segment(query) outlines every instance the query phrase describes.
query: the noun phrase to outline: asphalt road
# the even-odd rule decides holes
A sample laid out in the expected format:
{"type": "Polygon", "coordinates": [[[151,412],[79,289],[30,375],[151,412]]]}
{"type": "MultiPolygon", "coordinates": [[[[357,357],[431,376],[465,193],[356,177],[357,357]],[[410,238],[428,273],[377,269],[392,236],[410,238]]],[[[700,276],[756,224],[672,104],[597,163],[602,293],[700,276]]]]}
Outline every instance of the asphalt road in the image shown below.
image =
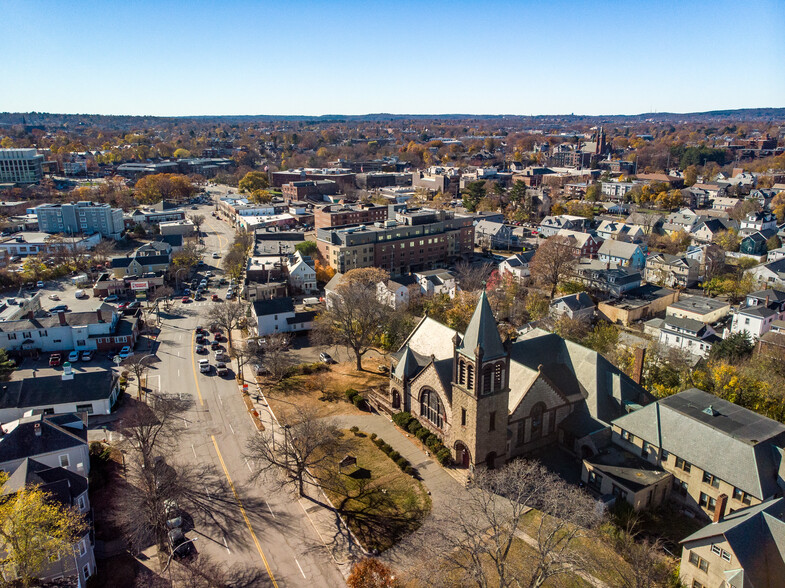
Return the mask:
{"type": "MultiPolygon", "coordinates": [[[[197,537],[195,549],[232,568],[245,568],[254,578],[249,586],[343,586],[345,581],[314,529],[305,511],[293,497],[266,480],[249,483],[251,467],[242,455],[247,438],[256,433],[256,429],[246,409],[232,370],[229,377],[198,373],[198,359],[207,356],[214,365],[213,355],[197,355],[194,351],[194,329],[198,324],[207,325],[206,315],[211,305],[227,302],[208,301],[184,303],[176,300],[168,313],[161,312],[162,322],[157,351],[158,361],[148,373],[148,388],[189,396],[193,401],[191,409],[183,415],[185,429],[171,461],[199,473],[205,502],[185,515],[186,523],[193,521],[193,529],[186,533],[188,538],[197,537]]],[[[232,230],[226,224],[211,217],[207,211],[204,228],[207,251],[226,251],[231,242],[232,230]]],[[[219,261],[207,257],[205,263],[218,265],[219,261]]]]}

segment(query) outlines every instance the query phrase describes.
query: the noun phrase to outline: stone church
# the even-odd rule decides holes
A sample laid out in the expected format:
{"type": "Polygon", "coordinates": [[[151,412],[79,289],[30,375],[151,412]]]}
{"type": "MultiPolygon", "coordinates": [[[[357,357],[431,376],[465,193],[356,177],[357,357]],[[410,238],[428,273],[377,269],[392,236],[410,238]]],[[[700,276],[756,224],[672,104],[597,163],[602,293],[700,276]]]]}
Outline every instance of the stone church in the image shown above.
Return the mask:
{"type": "Polygon", "coordinates": [[[452,452],[454,461],[459,467],[471,468],[480,465],[495,467],[514,457],[556,444],[583,458],[594,456],[610,436],[609,421],[655,400],[652,396],[597,352],[537,328],[513,340],[502,341],[489,303],[483,291],[465,333],[460,333],[426,316],[416,327],[392,358],[389,387],[386,394],[377,394],[375,400],[378,407],[391,413],[408,411],[442,439],[452,452]]]}

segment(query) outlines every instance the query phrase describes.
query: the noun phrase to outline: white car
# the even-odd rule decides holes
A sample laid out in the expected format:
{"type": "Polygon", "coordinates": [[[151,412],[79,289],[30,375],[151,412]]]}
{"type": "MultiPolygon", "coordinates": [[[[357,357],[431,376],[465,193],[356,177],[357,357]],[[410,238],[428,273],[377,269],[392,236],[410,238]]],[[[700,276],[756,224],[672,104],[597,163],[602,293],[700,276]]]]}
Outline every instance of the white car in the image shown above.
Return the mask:
{"type": "Polygon", "coordinates": [[[117,355],[122,359],[125,359],[133,355],[133,352],[130,346],[124,346],[117,355]]]}
{"type": "Polygon", "coordinates": [[[233,290],[229,289],[226,293],[226,299],[228,300],[232,299],[234,295],[233,290]]]}
{"type": "Polygon", "coordinates": [[[79,360],[79,352],[75,350],[69,353],[68,358],[68,362],[73,363],[79,360]]]}
{"type": "Polygon", "coordinates": [[[205,271],[205,277],[208,278],[212,277],[213,273],[211,271],[207,271],[206,273],[205,271]]]}
{"type": "Polygon", "coordinates": [[[220,254],[219,252],[215,252],[212,254],[212,258],[214,259],[218,259],[220,258],[220,254]]]}
{"type": "Polygon", "coordinates": [[[209,373],[211,370],[211,366],[208,359],[200,359],[199,362],[199,368],[201,373],[209,373]]]}

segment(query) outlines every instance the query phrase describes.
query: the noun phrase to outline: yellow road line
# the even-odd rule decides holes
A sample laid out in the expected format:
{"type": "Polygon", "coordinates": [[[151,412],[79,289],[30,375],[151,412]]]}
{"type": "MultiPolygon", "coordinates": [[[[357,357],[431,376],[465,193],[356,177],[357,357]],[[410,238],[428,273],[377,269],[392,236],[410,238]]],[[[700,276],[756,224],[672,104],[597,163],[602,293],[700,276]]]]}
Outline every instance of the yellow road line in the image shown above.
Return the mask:
{"type": "Polygon", "coordinates": [[[277,584],[261,546],[251,524],[230,476],[217,444],[215,436],[211,435],[212,440],[217,454],[233,494],[252,537],[274,587],[278,588],[277,584]]]}
{"type": "Polygon", "coordinates": [[[196,368],[195,355],[195,350],[194,346],[195,342],[195,330],[192,334],[191,351],[193,371],[194,375],[194,379],[199,400],[200,401],[200,405],[204,406],[203,398],[200,391],[200,387],[198,381],[198,373],[196,368]]]}

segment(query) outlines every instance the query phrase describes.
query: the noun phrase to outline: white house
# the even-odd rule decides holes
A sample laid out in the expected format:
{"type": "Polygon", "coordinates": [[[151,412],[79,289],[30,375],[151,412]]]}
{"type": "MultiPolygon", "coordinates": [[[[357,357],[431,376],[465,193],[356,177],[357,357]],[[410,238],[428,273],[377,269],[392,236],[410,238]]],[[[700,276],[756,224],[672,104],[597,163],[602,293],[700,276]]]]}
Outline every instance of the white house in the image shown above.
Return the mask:
{"type": "MultiPolygon", "coordinates": [[[[775,259],[764,264],[756,266],[746,271],[751,275],[757,284],[762,287],[766,287],[785,286],[785,255],[775,259]]],[[[771,253],[778,251],[774,249],[771,253]]]]}
{"type": "Polygon", "coordinates": [[[761,335],[769,331],[773,322],[785,318],[785,292],[779,290],[767,289],[748,294],[746,300],[734,314],[730,333],[746,332],[753,340],[757,340],[761,335]]]}
{"type": "Polygon", "coordinates": [[[287,259],[287,267],[290,284],[295,291],[302,292],[306,294],[310,294],[316,291],[316,272],[312,264],[310,257],[304,256],[298,251],[287,259]]]}
{"type": "Polygon", "coordinates": [[[507,273],[511,274],[519,280],[530,277],[529,265],[536,252],[533,250],[515,254],[507,258],[501,262],[498,267],[499,273],[503,275],[507,273]]]}
{"type": "Polygon", "coordinates": [[[603,220],[596,230],[596,234],[603,239],[613,239],[633,242],[643,238],[647,232],[640,225],[629,224],[611,220],[603,220]]]}
{"type": "Polygon", "coordinates": [[[389,279],[377,283],[377,299],[380,303],[385,304],[395,309],[404,307],[408,304],[410,296],[410,287],[416,286],[419,291],[419,283],[417,279],[414,275],[407,275],[389,279]]]}
{"type": "Polygon", "coordinates": [[[256,300],[252,306],[252,313],[256,319],[257,335],[262,336],[277,333],[283,333],[307,331],[313,329],[313,322],[316,312],[311,311],[295,312],[293,298],[276,298],[265,300],[256,300]]]}
{"type": "Polygon", "coordinates": [[[587,321],[591,321],[596,310],[596,306],[589,295],[585,292],[580,292],[575,294],[571,294],[553,299],[550,303],[550,312],[551,316],[558,317],[565,315],[572,319],[578,319],[587,321]]]}
{"type": "Polygon", "coordinates": [[[697,356],[707,357],[713,344],[721,340],[710,326],[702,322],[688,318],[678,318],[674,316],[666,316],[660,328],[659,342],[669,347],[681,349],[697,356]]]}
{"type": "Polygon", "coordinates": [[[420,288],[420,293],[427,296],[431,296],[441,294],[447,294],[450,298],[454,298],[459,288],[457,284],[456,276],[450,271],[446,269],[434,269],[415,273],[415,276],[419,282],[420,288]]]}

